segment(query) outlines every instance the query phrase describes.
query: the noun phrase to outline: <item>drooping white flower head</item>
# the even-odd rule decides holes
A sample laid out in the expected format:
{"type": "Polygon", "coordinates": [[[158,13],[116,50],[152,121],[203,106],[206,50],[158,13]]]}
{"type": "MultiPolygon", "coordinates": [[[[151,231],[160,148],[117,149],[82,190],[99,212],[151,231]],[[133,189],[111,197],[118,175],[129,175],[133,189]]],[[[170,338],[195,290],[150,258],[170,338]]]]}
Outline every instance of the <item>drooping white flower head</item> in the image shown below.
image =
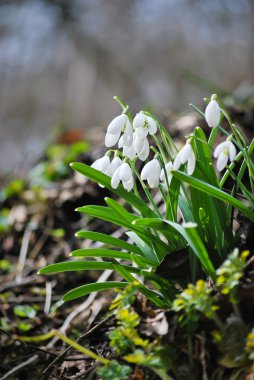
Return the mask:
{"type": "Polygon", "coordinates": [[[133,141],[133,132],[131,124],[127,115],[123,113],[112,120],[110,124],[108,125],[107,132],[105,138],[105,146],[107,147],[111,147],[115,145],[118,141],[122,132],[123,132],[123,137],[124,145],[130,147],[133,141]]]}
{"type": "Polygon", "coordinates": [[[226,166],[229,160],[231,162],[235,159],[236,155],[236,149],[234,145],[230,140],[231,139],[228,139],[220,144],[219,143],[214,152],[214,157],[217,158],[217,163],[216,167],[219,172],[223,170],[226,166]]]}
{"type": "Polygon", "coordinates": [[[106,155],[96,160],[91,166],[93,168],[105,174],[107,174],[108,170],[110,166],[110,160],[109,156],[106,155]]]}
{"type": "MultiPolygon", "coordinates": [[[[118,142],[118,148],[121,149],[122,147],[122,153],[124,157],[128,157],[131,161],[133,160],[136,154],[133,144],[129,147],[125,145],[124,144],[124,139],[122,134],[118,142]]],[[[135,131],[134,134],[133,136],[135,136],[135,131]]]]}
{"type": "Polygon", "coordinates": [[[143,138],[147,136],[149,132],[150,136],[151,135],[155,134],[157,131],[157,126],[155,120],[149,116],[148,116],[141,111],[142,112],[137,113],[134,119],[133,120],[133,126],[139,138],[143,138]]]}
{"type": "Polygon", "coordinates": [[[165,170],[166,172],[167,177],[168,181],[168,184],[170,184],[172,177],[172,173],[171,173],[173,169],[173,164],[171,161],[169,162],[165,165],[165,169],[163,168],[161,169],[160,178],[160,179],[163,183],[163,185],[166,185],[166,181],[165,170]]]}
{"type": "Polygon", "coordinates": [[[205,117],[206,121],[210,128],[211,127],[217,127],[220,121],[220,113],[221,111],[218,102],[215,100],[211,100],[207,106],[205,112],[205,117]]]}
{"type": "Polygon", "coordinates": [[[158,160],[156,159],[152,159],[154,160],[149,161],[143,168],[141,172],[141,180],[147,180],[148,184],[151,188],[157,188],[159,184],[161,171],[161,166],[158,160]]]}
{"type": "Polygon", "coordinates": [[[144,161],[148,158],[150,149],[149,143],[147,137],[140,137],[135,130],[134,135],[133,144],[133,148],[137,155],[140,160],[144,161]]]}
{"type": "Polygon", "coordinates": [[[123,185],[123,186],[127,191],[131,191],[134,185],[134,181],[132,171],[129,165],[125,162],[123,163],[122,163],[120,167],[119,166],[113,175],[111,181],[111,185],[113,189],[116,189],[119,185],[121,181],[123,185]]]}
{"type": "Polygon", "coordinates": [[[191,144],[187,142],[183,148],[179,151],[174,160],[173,168],[174,170],[178,170],[182,164],[188,163],[187,164],[187,171],[188,175],[192,175],[195,169],[196,160],[194,152],[191,144]]]}
{"type": "Polygon", "coordinates": [[[109,169],[108,167],[107,175],[111,177],[111,179],[113,175],[117,169],[121,166],[123,162],[120,158],[121,157],[115,156],[110,164],[109,169]]]}

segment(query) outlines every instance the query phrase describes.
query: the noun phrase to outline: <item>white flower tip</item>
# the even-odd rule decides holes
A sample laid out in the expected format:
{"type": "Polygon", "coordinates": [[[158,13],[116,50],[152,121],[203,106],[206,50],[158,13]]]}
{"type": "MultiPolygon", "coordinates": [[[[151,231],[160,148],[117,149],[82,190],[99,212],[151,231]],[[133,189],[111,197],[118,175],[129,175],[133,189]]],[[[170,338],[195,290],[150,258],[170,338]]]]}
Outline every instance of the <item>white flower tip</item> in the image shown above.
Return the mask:
{"type": "Polygon", "coordinates": [[[218,102],[215,100],[211,100],[207,106],[205,112],[205,117],[207,124],[211,127],[217,127],[220,121],[220,108],[218,102]]]}

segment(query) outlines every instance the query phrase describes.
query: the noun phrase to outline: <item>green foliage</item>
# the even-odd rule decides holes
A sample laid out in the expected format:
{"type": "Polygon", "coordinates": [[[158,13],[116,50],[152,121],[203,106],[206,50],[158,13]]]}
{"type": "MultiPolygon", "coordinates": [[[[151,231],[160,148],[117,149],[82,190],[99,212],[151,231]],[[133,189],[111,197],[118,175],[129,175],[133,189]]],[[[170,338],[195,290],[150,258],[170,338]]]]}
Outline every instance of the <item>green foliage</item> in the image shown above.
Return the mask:
{"type": "Polygon", "coordinates": [[[188,286],[181,294],[177,295],[176,299],[172,305],[172,309],[176,312],[183,311],[180,320],[186,318],[188,323],[193,321],[197,319],[196,313],[199,312],[203,314],[208,318],[214,318],[215,311],[219,308],[213,304],[214,300],[211,294],[212,291],[211,287],[210,290],[204,280],[198,280],[196,285],[190,284],[188,286]]]}
{"type": "Polygon", "coordinates": [[[9,218],[10,210],[7,208],[3,208],[0,212],[0,233],[6,232],[10,229],[9,218]]]}
{"type": "MultiPolygon", "coordinates": [[[[137,281],[130,284],[122,291],[118,295],[112,303],[111,308],[115,313],[118,326],[107,334],[110,340],[110,345],[117,355],[124,359],[128,363],[147,367],[155,371],[161,371],[160,375],[162,379],[169,379],[165,371],[168,360],[165,361],[165,351],[159,343],[158,341],[154,342],[151,342],[147,339],[145,339],[139,334],[138,329],[140,322],[140,317],[133,307],[133,304],[137,295],[139,285],[137,281]]],[[[111,365],[106,365],[101,373],[101,368],[97,373],[101,376],[103,380],[109,378],[111,371],[111,365]]],[[[114,365],[119,365],[119,372],[122,365],[115,361],[114,365]]]]}
{"type": "Polygon", "coordinates": [[[74,160],[81,154],[85,153],[88,149],[88,144],[82,141],[78,141],[70,145],[66,144],[55,144],[49,145],[45,153],[45,160],[36,165],[31,171],[29,175],[30,179],[33,184],[45,185],[45,183],[53,182],[66,177],[69,173],[68,165],[74,160]]]}
{"type": "Polygon", "coordinates": [[[235,288],[239,285],[240,280],[243,276],[246,262],[246,258],[249,256],[249,251],[243,251],[240,256],[238,249],[235,249],[228,257],[226,261],[216,270],[217,275],[217,279],[216,281],[217,285],[221,287],[221,293],[227,295],[225,294],[229,294],[234,300],[234,292],[235,288]]]}
{"type": "Polygon", "coordinates": [[[128,379],[132,372],[132,370],[130,366],[123,364],[118,363],[116,360],[112,360],[108,365],[103,367],[99,367],[96,372],[100,377],[103,380],[123,380],[128,379]]]}
{"type": "Polygon", "coordinates": [[[25,186],[25,182],[23,179],[17,178],[8,183],[3,189],[0,193],[0,200],[3,201],[4,201],[16,195],[19,195],[23,190],[25,186]]]}
{"type": "Polygon", "coordinates": [[[18,305],[14,307],[14,313],[15,315],[23,318],[27,318],[32,319],[34,318],[36,314],[36,310],[32,307],[28,305],[18,305]]]}

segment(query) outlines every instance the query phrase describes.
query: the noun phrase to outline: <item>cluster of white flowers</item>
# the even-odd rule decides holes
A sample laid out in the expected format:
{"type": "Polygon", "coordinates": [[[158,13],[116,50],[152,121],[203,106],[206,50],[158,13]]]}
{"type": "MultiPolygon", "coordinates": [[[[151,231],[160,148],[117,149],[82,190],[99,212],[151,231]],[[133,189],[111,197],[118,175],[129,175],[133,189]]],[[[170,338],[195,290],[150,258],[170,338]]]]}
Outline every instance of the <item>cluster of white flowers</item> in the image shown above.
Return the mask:
{"type": "MultiPolygon", "coordinates": [[[[132,161],[136,157],[142,161],[146,161],[150,152],[150,148],[148,139],[148,135],[154,135],[157,131],[157,125],[155,120],[142,111],[136,114],[132,124],[125,110],[122,114],[114,118],[108,126],[105,138],[105,144],[107,148],[111,148],[117,144],[118,149],[122,149],[121,157],[120,159],[118,150],[111,162],[108,153],[103,157],[95,161],[92,165],[93,168],[111,177],[111,186],[115,189],[119,186],[120,182],[127,191],[131,191],[134,186],[134,177],[132,167],[128,160],[132,161]]],[[[176,155],[173,162],[169,161],[162,166],[156,154],[153,159],[145,164],[141,172],[141,180],[146,181],[151,188],[157,188],[161,182],[163,186],[170,184],[173,170],[178,170],[183,165],[187,164],[186,170],[189,176],[194,173],[196,162],[196,157],[192,142],[194,138],[189,136],[185,145],[176,155]]],[[[226,166],[229,160],[231,162],[235,159],[236,153],[236,149],[229,136],[229,138],[217,146],[214,152],[214,156],[217,160],[217,170],[222,171],[226,166]]],[[[205,117],[206,121],[211,128],[216,128],[219,124],[221,116],[221,108],[213,95],[205,111],[205,117]]]]}

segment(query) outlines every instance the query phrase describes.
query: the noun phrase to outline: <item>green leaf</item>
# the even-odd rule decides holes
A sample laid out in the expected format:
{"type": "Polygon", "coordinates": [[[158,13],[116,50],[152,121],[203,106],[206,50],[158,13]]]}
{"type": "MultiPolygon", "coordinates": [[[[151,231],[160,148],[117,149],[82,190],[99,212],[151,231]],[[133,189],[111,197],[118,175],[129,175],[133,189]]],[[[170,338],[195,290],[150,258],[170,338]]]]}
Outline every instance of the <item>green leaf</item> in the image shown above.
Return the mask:
{"type": "Polygon", "coordinates": [[[135,232],[131,231],[127,231],[126,233],[127,237],[128,235],[132,241],[135,242],[138,247],[142,252],[145,257],[151,260],[156,264],[156,263],[159,264],[159,262],[152,248],[141,239],[135,232]]]}
{"type": "MultiPolygon", "coordinates": [[[[38,274],[46,274],[63,272],[70,271],[94,270],[108,270],[106,269],[112,270],[114,269],[113,264],[112,262],[87,261],[68,261],[59,263],[53,264],[51,264],[43,268],[38,271],[38,274]]],[[[141,271],[137,268],[129,266],[125,266],[126,270],[133,273],[138,273],[141,271]]]]}
{"type": "Polygon", "coordinates": [[[100,242],[113,246],[138,254],[142,254],[142,252],[139,247],[136,246],[117,238],[101,233],[89,231],[78,231],[75,236],[79,237],[77,238],[82,238],[100,242]]]}
{"type": "Polygon", "coordinates": [[[14,307],[14,313],[15,315],[20,317],[33,319],[35,317],[36,313],[35,309],[32,307],[28,305],[18,305],[14,307]]]}
{"type": "Polygon", "coordinates": [[[152,245],[152,243],[156,243],[160,249],[162,253],[168,251],[168,246],[162,241],[154,235],[148,230],[135,226],[129,221],[117,215],[108,207],[88,205],[80,207],[75,210],[87,214],[91,216],[96,217],[101,219],[123,227],[127,229],[131,229],[141,237],[148,245],[152,245]]]}
{"type": "Polygon", "coordinates": [[[190,246],[193,251],[199,259],[202,265],[206,272],[210,275],[213,280],[215,280],[215,270],[204,245],[196,230],[196,224],[190,223],[186,223],[185,227],[184,227],[177,223],[162,219],[144,218],[145,219],[140,219],[134,222],[135,224],[153,227],[153,228],[162,229],[168,228],[169,225],[176,230],[186,241],[190,246]]]}
{"type": "Polygon", "coordinates": [[[63,301],[69,301],[89,294],[93,292],[103,291],[109,289],[120,288],[124,288],[129,283],[125,282],[109,281],[107,282],[101,282],[103,283],[98,282],[91,284],[87,284],[76,288],[66,293],[63,297],[63,301]]]}
{"type": "Polygon", "coordinates": [[[231,205],[239,210],[246,216],[251,220],[254,221],[254,213],[246,206],[241,202],[230,195],[215,187],[200,180],[190,176],[180,171],[172,171],[172,174],[177,178],[186,182],[192,187],[197,189],[213,197],[221,200],[231,205]]]}
{"type": "Polygon", "coordinates": [[[132,253],[128,253],[120,251],[113,250],[100,248],[87,248],[83,249],[79,249],[72,252],[71,252],[70,256],[77,257],[92,257],[113,258],[117,258],[119,259],[132,261],[136,263],[139,262],[141,268],[146,268],[148,264],[150,266],[155,266],[155,263],[153,261],[139,255],[132,253]]]}
{"type": "Polygon", "coordinates": [[[144,216],[155,216],[156,214],[150,209],[146,203],[141,200],[141,199],[131,192],[126,191],[121,185],[116,189],[111,188],[111,181],[110,177],[83,163],[74,162],[70,164],[73,169],[94,181],[104,186],[122,198],[131,205],[135,208],[144,216]]]}
{"type": "Polygon", "coordinates": [[[131,261],[131,257],[130,253],[123,252],[114,250],[99,248],[86,248],[84,249],[78,249],[74,251],[71,252],[70,256],[77,257],[95,257],[114,258],[118,258],[131,261]]]}

